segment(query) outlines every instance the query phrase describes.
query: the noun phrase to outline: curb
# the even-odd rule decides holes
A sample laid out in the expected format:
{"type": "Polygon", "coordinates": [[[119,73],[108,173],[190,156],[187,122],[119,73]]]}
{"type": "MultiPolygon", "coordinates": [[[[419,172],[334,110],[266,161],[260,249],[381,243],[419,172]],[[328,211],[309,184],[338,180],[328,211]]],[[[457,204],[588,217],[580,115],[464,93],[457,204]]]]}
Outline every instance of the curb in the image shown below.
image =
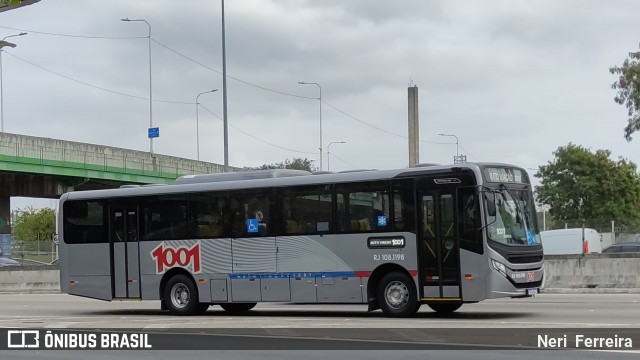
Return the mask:
{"type": "Polygon", "coordinates": [[[640,288],[599,288],[545,288],[540,292],[543,294],[640,294],[640,288]]]}

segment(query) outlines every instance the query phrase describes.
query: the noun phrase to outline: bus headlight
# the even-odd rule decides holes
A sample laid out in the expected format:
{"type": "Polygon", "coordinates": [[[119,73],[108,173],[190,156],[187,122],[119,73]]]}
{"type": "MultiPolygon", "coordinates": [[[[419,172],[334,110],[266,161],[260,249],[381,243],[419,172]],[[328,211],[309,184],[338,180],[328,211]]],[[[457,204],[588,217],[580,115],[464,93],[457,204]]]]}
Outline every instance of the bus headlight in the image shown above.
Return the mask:
{"type": "Polygon", "coordinates": [[[491,263],[494,268],[504,276],[506,277],[507,275],[506,270],[506,266],[503,264],[493,259],[491,259],[491,263]]]}

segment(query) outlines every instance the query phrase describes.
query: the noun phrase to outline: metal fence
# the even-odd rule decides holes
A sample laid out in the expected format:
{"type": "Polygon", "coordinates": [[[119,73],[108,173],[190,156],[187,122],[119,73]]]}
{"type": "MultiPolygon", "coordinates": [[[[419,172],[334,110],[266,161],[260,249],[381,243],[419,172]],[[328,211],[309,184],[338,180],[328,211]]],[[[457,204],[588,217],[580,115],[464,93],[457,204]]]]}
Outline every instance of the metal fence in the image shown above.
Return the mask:
{"type": "Polygon", "coordinates": [[[612,220],[604,220],[584,219],[562,220],[545,218],[542,214],[538,213],[538,221],[540,230],[550,230],[565,229],[582,228],[595,230],[600,234],[601,248],[603,249],[608,246],[616,243],[631,242],[640,242],[640,226],[622,221],[612,220]]]}
{"type": "Polygon", "coordinates": [[[576,219],[578,220],[554,220],[549,220],[542,222],[539,221],[540,230],[549,230],[575,228],[588,228],[593,229],[601,233],[640,233],[640,227],[636,224],[630,224],[622,221],[610,220],[576,219]]]}
{"type": "Polygon", "coordinates": [[[53,240],[53,233],[52,235],[44,238],[45,239],[23,240],[14,240],[10,257],[15,260],[19,261],[23,264],[50,264],[55,263],[58,258],[58,249],[57,245],[53,240]]]}

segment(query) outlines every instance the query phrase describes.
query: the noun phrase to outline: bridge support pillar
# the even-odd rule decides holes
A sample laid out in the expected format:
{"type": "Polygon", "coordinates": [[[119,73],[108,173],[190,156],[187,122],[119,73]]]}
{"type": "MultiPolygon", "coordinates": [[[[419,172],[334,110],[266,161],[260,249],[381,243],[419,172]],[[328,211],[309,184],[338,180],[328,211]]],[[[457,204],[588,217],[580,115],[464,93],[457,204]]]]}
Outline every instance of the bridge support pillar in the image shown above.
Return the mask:
{"type": "Polygon", "coordinates": [[[0,234],[10,234],[11,232],[10,223],[11,219],[10,196],[0,196],[0,234]]]}

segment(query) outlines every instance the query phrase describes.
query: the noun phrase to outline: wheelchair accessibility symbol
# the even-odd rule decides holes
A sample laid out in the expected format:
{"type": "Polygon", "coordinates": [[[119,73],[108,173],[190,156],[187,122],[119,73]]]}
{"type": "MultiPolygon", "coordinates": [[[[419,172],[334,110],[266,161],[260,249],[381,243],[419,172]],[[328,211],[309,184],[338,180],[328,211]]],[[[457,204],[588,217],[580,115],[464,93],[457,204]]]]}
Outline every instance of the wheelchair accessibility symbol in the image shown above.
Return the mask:
{"type": "Polygon", "coordinates": [[[247,219],[246,224],[248,234],[249,233],[258,233],[259,231],[259,224],[257,219],[247,219]]]}

